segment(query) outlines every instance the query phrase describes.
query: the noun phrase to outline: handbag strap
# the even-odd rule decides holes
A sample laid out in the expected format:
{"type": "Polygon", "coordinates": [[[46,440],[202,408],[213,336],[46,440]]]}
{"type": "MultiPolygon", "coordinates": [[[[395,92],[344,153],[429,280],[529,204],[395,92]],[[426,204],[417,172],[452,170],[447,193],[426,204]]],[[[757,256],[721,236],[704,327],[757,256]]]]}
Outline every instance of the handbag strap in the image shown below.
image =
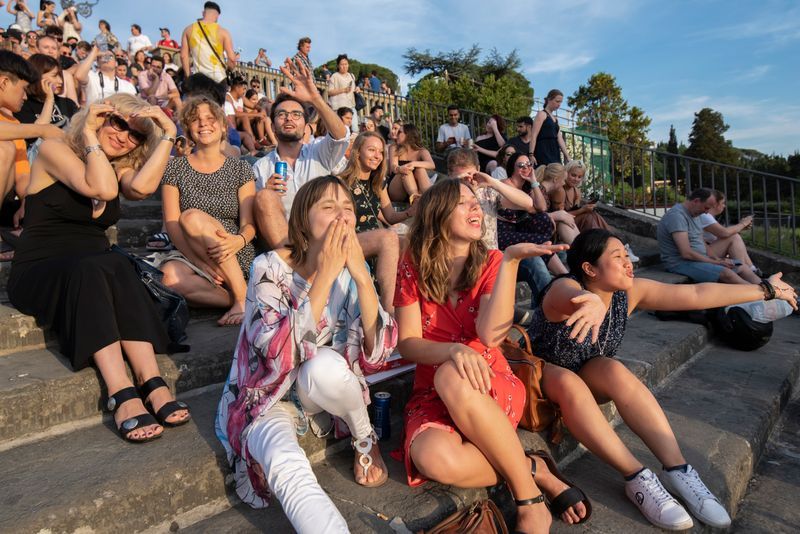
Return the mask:
{"type": "Polygon", "coordinates": [[[491,512],[495,517],[500,528],[500,534],[509,534],[504,518],[502,513],[497,506],[491,499],[487,499],[485,502],[491,512]]]}
{"type": "Polygon", "coordinates": [[[212,52],[216,57],[222,66],[224,67],[226,64],[222,57],[220,55],[215,49],[201,23],[200,18],[197,23],[202,33],[212,52]]]}
{"type": "Polygon", "coordinates": [[[525,342],[525,349],[527,353],[532,354],[532,347],[530,339],[528,334],[525,328],[518,324],[512,324],[511,329],[516,330],[521,336],[525,342]]]}

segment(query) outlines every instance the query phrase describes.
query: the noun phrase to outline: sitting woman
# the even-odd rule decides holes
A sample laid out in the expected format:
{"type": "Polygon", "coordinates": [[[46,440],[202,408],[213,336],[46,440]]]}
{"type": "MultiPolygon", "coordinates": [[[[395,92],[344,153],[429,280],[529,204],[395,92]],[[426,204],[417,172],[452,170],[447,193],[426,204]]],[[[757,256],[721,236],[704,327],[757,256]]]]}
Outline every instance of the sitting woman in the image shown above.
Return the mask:
{"type": "Polygon", "coordinates": [[[749,215],[741,219],[738,224],[726,227],[719,223],[716,218],[720,216],[726,208],[726,197],[722,191],[714,190],[713,194],[717,201],[717,206],[706,213],[702,213],[699,217],[700,226],[704,229],[703,236],[706,243],[709,256],[722,259],[727,258],[740,265],[744,265],[748,267],[759,276],[763,276],[761,271],[755,266],[748,253],[747,248],[740,234],[752,226],[753,216],[749,215]]]}
{"type": "Polygon", "coordinates": [[[477,152],[480,164],[480,171],[490,175],[497,167],[499,163],[496,159],[500,148],[506,144],[505,131],[506,126],[505,121],[501,116],[494,114],[487,120],[484,133],[476,137],[472,145],[472,149],[477,152]]]}
{"type": "Polygon", "coordinates": [[[156,264],[164,273],[163,283],[184,296],[190,305],[205,307],[229,307],[228,311],[217,321],[220,326],[240,324],[245,310],[246,278],[255,255],[252,241],[255,236],[253,201],[255,197],[255,182],[251,166],[244,161],[227,157],[222,153],[222,144],[226,136],[226,124],[222,108],[208,97],[198,96],[185,101],[179,118],[183,131],[196,148],[189,155],[173,158],[167,165],[162,182],[162,194],[164,226],[177,250],[155,256],[156,264]]]}
{"type": "Polygon", "coordinates": [[[277,145],[277,141],[274,135],[270,119],[264,107],[262,107],[261,100],[257,91],[253,89],[248,89],[245,93],[243,100],[244,111],[250,115],[249,119],[251,130],[257,139],[262,148],[277,145]]]}
{"type": "Polygon", "coordinates": [[[411,230],[409,251],[400,263],[395,301],[399,333],[398,348],[404,358],[417,363],[412,395],[406,407],[404,452],[408,483],[414,487],[429,479],[460,487],[489,487],[505,479],[517,506],[517,532],[548,533],[551,520],[543,493],[563,506],[557,511],[566,522],[577,522],[588,519],[588,500],[579,489],[571,490],[550,471],[548,454],[525,452],[514,430],[522,415],[526,392],[520,380],[514,375],[498,347],[511,325],[517,265],[522,258],[552,253],[567,247],[522,244],[507,248],[505,252],[487,251],[482,239],[482,209],[472,189],[461,180],[440,180],[423,195],[411,230]]]}
{"type": "Polygon", "coordinates": [[[393,319],[381,308],[355,233],[354,203],[346,185],[332,175],[307,181],[297,192],[290,212],[288,247],[266,253],[255,260],[247,295],[247,313],[234,354],[233,364],[219,405],[215,432],[225,448],[234,471],[237,493],[250,507],[266,507],[270,492],[274,492],[295,530],[301,533],[348,532],[347,524],[319,484],[295,435],[305,433],[310,425],[317,435],[327,435],[333,425],[328,414],[342,418],[353,437],[355,482],[371,488],[383,484],[388,476],[367,412],[368,392],[362,373],[378,370],[396,345],[397,333],[393,319]]]}
{"type": "MultiPolygon", "coordinates": [[[[13,115],[23,124],[52,124],[63,129],[67,127],[72,116],[78,111],[78,107],[73,100],[59,96],[63,88],[62,68],[59,61],[53,57],[42,54],[34,54],[29,57],[28,62],[39,75],[41,79],[40,83],[29,84],[26,90],[27,98],[24,102],[21,110],[13,115]]],[[[36,143],[37,139],[27,139],[28,147],[36,143]]]]}
{"type": "Polygon", "coordinates": [[[375,277],[380,289],[381,303],[386,311],[393,315],[394,309],[393,303],[397,269],[400,252],[400,243],[398,235],[395,231],[386,227],[406,220],[413,215],[414,207],[399,212],[395,210],[383,185],[386,171],[384,140],[378,132],[365,132],[358,135],[353,145],[347,165],[340,176],[343,182],[349,187],[355,201],[356,229],[358,239],[366,257],[377,257],[375,268],[375,277]]]}
{"type": "Polygon", "coordinates": [[[432,186],[427,171],[435,169],[435,165],[428,150],[424,148],[417,128],[412,124],[407,123],[401,126],[396,138],[396,143],[389,146],[389,173],[388,192],[391,200],[397,202],[407,202],[410,198],[414,198],[432,186]]]}
{"type": "Polygon", "coordinates": [[[796,309],[796,292],[776,275],[759,285],[737,285],[710,283],[686,285],[674,285],[636,278],[622,242],[606,230],[594,229],[578,235],[568,253],[571,275],[557,279],[546,289],[529,328],[534,354],[563,369],[558,373],[545,371],[542,389],[548,398],[558,405],[569,430],[588,449],[619,472],[625,479],[625,492],[652,524],[665,529],[682,530],[692,527],[692,520],[685,510],[664,488],[681,499],[698,519],[714,528],[727,528],[730,518],[720,502],[707,488],[682,454],[670,424],[654,396],[615,356],[623,338],[629,316],[639,307],[651,310],[696,310],[776,297],[787,301],[796,309]],[[659,478],[634,457],[607,423],[592,399],[601,402],[614,401],[621,417],[648,447],[664,467],[659,478]],[[577,377],[588,387],[588,391],[576,384],[577,377]]]}
{"type": "Polygon", "coordinates": [[[545,166],[541,166],[536,169],[535,176],[543,192],[547,210],[556,225],[556,232],[558,240],[563,243],[570,244],[579,233],[574,216],[563,209],[556,207],[553,201],[553,196],[563,189],[566,177],[566,171],[564,166],[559,163],[552,163],[545,166]]]}
{"type": "Polygon", "coordinates": [[[491,172],[491,176],[496,179],[501,180],[508,178],[506,167],[510,156],[517,152],[513,145],[509,144],[504,144],[498,151],[496,168],[491,172]]]}
{"type": "Polygon", "coordinates": [[[118,94],[91,105],[75,116],[64,140],[44,140],[32,168],[26,203],[26,225],[15,254],[7,288],[11,303],[23,313],[35,316],[39,324],[48,325],[58,337],[60,350],[76,371],[93,364],[97,367],[109,395],[108,407],[113,413],[121,437],[138,443],[160,437],[164,426],[186,423],[190,417],[187,405],[175,402],[160,374],[154,352],[164,352],[170,343],[159,312],[128,258],[111,250],[104,231],[120,218],[120,192],[130,199],[141,199],[156,191],[172,148],[176,127],[158,107],[150,106],[134,96],[118,94]],[[129,362],[138,391],[126,373],[125,358],[129,362]],[[147,412],[143,399],[158,420],[147,412]]]}

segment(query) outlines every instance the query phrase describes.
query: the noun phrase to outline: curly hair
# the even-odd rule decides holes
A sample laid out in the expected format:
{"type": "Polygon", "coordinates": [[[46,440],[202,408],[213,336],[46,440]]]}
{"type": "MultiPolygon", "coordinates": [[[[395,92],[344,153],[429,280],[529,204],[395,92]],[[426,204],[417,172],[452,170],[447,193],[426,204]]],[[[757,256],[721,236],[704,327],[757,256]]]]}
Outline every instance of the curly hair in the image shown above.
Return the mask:
{"type": "Polygon", "coordinates": [[[183,104],[179,117],[180,124],[185,136],[193,142],[197,142],[191,136],[191,131],[190,127],[192,122],[197,119],[200,106],[207,105],[210,112],[218,122],[221,131],[220,142],[227,137],[227,126],[223,109],[210,96],[203,94],[188,98],[183,104]]]}

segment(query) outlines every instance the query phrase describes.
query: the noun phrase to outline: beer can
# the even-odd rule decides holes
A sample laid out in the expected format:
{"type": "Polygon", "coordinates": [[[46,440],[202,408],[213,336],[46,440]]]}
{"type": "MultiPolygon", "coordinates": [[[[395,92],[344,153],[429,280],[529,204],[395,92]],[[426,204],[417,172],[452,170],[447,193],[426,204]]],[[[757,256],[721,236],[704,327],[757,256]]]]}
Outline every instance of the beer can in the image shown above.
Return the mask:
{"type": "Polygon", "coordinates": [[[275,173],[281,175],[285,181],[287,174],[288,166],[286,162],[280,161],[279,161],[275,163],[275,173]]]}
{"type": "Polygon", "coordinates": [[[390,425],[391,417],[391,411],[390,406],[391,394],[387,392],[376,392],[374,395],[373,409],[375,433],[380,441],[385,441],[391,438],[391,429],[390,425]]]}

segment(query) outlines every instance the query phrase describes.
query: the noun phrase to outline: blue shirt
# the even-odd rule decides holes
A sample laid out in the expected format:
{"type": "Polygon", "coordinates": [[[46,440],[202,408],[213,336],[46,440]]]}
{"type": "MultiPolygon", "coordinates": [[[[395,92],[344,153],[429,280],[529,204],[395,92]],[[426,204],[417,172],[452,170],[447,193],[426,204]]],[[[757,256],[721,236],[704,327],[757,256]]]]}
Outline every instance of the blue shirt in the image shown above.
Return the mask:
{"type": "Polygon", "coordinates": [[[370,76],[369,81],[370,85],[373,92],[381,92],[381,80],[376,76],[370,76]]]}

